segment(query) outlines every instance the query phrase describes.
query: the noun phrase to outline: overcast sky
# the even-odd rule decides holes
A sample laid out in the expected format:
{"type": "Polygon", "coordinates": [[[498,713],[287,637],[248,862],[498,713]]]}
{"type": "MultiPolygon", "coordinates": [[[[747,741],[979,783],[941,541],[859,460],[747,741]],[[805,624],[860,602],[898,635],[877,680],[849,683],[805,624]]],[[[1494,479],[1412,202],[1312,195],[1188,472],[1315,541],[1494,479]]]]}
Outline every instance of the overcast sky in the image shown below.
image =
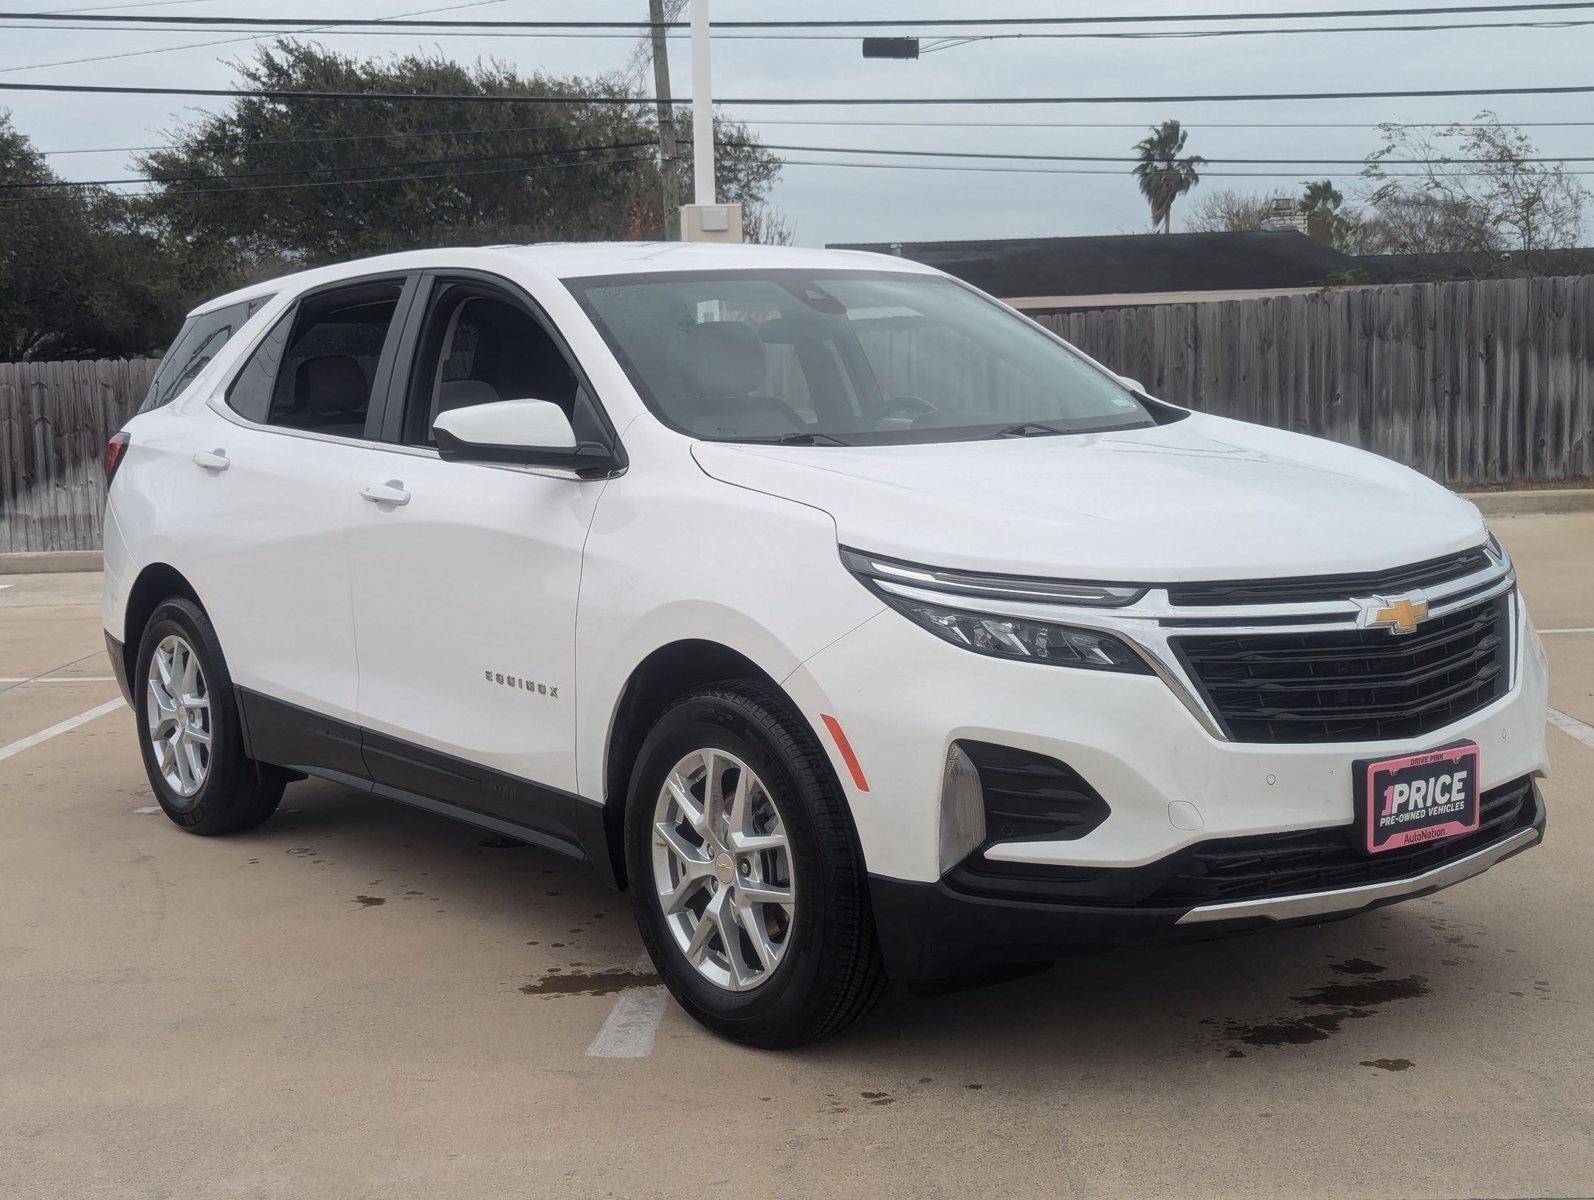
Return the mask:
{"type": "MultiPolygon", "coordinates": [[[[1525,86],[1594,83],[1594,26],[1578,28],[1307,34],[1163,40],[997,40],[946,49],[913,61],[864,61],[856,38],[814,37],[797,40],[714,39],[714,92],[720,96],[1067,95],[1525,86]]],[[[1209,157],[1360,158],[1377,145],[1377,122],[1470,120],[1485,100],[1454,98],[1396,101],[857,109],[728,109],[776,144],[1068,154],[1126,155],[1147,124],[1174,116],[1192,128],[1189,151],[1209,157]],[[1360,122],[1357,128],[1223,128],[1245,122],[1360,122]],[[952,129],[876,123],[926,121],[1009,122],[1001,126],[952,129]]],[[[873,169],[789,164],[772,195],[801,243],[1134,233],[1148,228],[1147,209],[1125,167],[1102,165],[1102,175],[873,169]]],[[[236,80],[225,59],[250,54],[254,38],[239,30],[135,32],[0,28],[0,81],[227,86],[236,80]],[[163,48],[180,49],[86,63],[63,61],[163,48]]],[[[193,15],[396,16],[421,12],[500,19],[645,19],[647,0],[592,0],[580,5],[531,0],[449,5],[445,0],[274,0],[189,0],[158,4],[0,0],[0,10],[69,12],[112,11],[193,15]]],[[[712,0],[716,19],[1224,12],[1378,6],[1370,0],[1117,0],[1004,0],[989,4],[943,0],[808,0],[782,3],[712,0]]],[[[0,94],[16,125],[44,151],[146,145],[196,111],[178,98],[0,94]]],[[[423,48],[466,60],[496,56],[525,71],[596,75],[623,66],[636,44],[628,38],[432,37],[318,33],[304,35],[340,51],[373,55],[423,48]]],[[[1508,121],[1573,121],[1594,117],[1590,96],[1501,98],[1493,106],[1508,121]]],[[[1212,166],[1199,189],[1297,190],[1299,180],[1339,173],[1349,193],[1356,167],[1306,169],[1285,178],[1220,178],[1218,172],[1271,168],[1212,166]]],[[[110,178],[130,170],[126,152],[53,155],[50,162],[65,178],[110,178]]],[[[1594,155],[1594,126],[1528,130],[1546,155],[1594,155]]],[[[690,87],[688,43],[671,38],[673,91],[686,96],[690,87]]],[[[1333,22],[1225,22],[1223,28],[1325,25],[1333,22]]],[[[1490,22],[1554,18],[1548,14],[1480,15],[1490,22]]]]}

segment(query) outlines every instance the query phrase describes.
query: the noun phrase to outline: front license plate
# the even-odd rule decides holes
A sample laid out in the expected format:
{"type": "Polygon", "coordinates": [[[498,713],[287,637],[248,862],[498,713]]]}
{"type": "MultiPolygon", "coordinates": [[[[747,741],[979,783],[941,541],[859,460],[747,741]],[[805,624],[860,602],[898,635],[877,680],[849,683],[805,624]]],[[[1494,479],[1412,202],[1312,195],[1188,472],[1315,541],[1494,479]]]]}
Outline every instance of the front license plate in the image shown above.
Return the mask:
{"type": "Polygon", "coordinates": [[[1479,825],[1479,781],[1480,752],[1476,742],[1461,742],[1425,753],[1378,760],[1356,761],[1356,821],[1358,844],[1367,854],[1376,854],[1419,843],[1436,841],[1476,830],[1479,825]]]}

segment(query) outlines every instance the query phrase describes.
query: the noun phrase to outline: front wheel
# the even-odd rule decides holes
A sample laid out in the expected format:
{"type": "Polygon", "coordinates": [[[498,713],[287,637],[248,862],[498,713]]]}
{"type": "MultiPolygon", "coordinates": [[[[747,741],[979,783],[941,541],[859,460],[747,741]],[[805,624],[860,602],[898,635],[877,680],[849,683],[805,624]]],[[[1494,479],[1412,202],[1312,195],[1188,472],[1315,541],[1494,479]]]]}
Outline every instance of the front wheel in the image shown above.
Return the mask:
{"type": "Polygon", "coordinates": [[[754,685],[730,682],[688,694],[670,708],[652,729],[640,750],[627,803],[627,867],[638,924],[652,961],[677,1001],[701,1024],[731,1039],[766,1048],[788,1048],[840,1030],[862,1017],[879,997],[885,983],[867,891],[867,880],[850,816],[832,771],[805,726],[776,695],[754,685]]]}
{"type": "Polygon", "coordinates": [[[251,828],[270,818],[280,802],[287,776],[280,769],[253,762],[245,753],[235,694],[217,636],[205,612],[187,599],[173,598],[161,603],[152,614],[143,633],[132,678],[140,748],[152,790],[168,818],[187,831],[202,835],[224,834],[251,828]]]}

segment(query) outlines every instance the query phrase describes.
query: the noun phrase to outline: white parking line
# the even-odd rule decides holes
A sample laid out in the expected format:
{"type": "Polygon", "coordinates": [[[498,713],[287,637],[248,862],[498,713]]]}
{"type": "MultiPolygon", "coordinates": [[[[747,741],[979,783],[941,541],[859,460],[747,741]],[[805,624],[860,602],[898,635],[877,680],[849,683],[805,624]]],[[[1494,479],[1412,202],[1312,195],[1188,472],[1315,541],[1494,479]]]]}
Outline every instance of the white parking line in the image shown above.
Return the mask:
{"type": "Polygon", "coordinates": [[[1594,750],[1594,727],[1551,707],[1548,711],[1549,723],[1590,748],[1594,750]]]}
{"type": "MultiPolygon", "coordinates": [[[[626,988],[619,993],[610,1014],[585,1053],[587,1057],[617,1059],[647,1058],[651,1053],[656,1033],[668,1005],[669,991],[661,984],[652,986],[626,988]]],[[[637,974],[654,970],[650,957],[644,952],[633,969],[637,974]]]]}
{"type": "Polygon", "coordinates": [[[89,677],[42,677],[0,677],[0,684],[16,684],[29,683],[60,684],[114,682],[116,677],[105,676],[89,677]]]}
{"type": "Polygon", "coordinates": [[[67,733],[125,706],[125,701],[119,697],[39,732],[0,748],[0,762],[62,734],[67,733]]]}
{"type": "Polygon", "coordinates": [[[1589,634],[1594,633],[1594,626],[1589,627],[1582,627],[1551,629],[1542,629],[1538,631],[1541,636],[1546,635],[1575,634],[1589,634]]]}

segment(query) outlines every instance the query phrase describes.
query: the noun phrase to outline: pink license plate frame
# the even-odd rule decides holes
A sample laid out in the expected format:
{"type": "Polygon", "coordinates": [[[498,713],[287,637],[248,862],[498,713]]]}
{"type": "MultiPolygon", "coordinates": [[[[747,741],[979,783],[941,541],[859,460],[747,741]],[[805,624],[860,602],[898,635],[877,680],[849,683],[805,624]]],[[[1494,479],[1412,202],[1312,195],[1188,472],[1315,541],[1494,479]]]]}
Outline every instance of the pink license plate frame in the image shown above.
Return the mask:
{"type": "Polygon", "coordinates": [[[1477,830],[1480,822],[1480,782],[1481,752],[1476,742],[1462,741],[1430,751],[1355,763],[1356,838],[1360,849],[1371,856],[1418,844],[1440,841],[1477,830]]]}

